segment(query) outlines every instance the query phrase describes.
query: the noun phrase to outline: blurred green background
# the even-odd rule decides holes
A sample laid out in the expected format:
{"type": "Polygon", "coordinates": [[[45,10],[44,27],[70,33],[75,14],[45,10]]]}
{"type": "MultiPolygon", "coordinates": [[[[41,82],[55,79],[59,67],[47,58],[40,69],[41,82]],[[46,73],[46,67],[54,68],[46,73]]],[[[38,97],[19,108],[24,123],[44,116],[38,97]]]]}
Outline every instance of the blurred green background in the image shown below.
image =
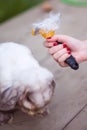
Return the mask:
{"type": "Polygon", "coordinates": [[[87,6],[87,0],[61,0],[61,1],[72,5],[79,6],[87,6]]]}
{"type": "Polygon", "coordinates": [[[0,0],[0,23],[1,23],[10,18],[20,13],[20,12],[24,12],[23,11],[33,7],[34,6],[38,4],[39,4],[45,0],[0,0]]]}

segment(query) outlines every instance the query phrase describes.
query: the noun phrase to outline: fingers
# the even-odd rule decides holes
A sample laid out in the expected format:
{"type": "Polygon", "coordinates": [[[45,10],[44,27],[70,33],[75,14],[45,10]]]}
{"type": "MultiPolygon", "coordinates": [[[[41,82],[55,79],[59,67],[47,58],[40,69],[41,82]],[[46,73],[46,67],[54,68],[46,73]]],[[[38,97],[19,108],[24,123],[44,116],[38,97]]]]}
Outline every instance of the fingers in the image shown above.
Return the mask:
{"type": "Polygon", "coordinates": [[[66,43],[68,44],[67,42],[69,41],[70,37],[65,35],[56,35],[48,39],[46,39],[46,41],[44,42],[44,45],[45,47],[49,48],[55,45],[55,44],[57,44],[57,42],[66,43]],[[58,41],[56,42],[56,41],[58,41]]]}
{"type": "Polygon", "coordinates": [[[48,42],[52,42],[50,43],[54,42],[58,41],[56,42],[66,43],[68,45],[66,46],[71,46],[71,40],[72,42],[74,38],[70,37],[66,35],[56,35],[52,37],[51,38],[46,40],[48,42]]]}
{"type": "Polygon", "coordinates": [[[78,50],[81,43],[81,41],[79,41],[79,40],[69,36],[65,35],[56,35],[52,37],[48,39],[47,38],[45,43],[44,41],[44,46],[46,46],[48,48],[52,47],[53,45],[56,41],[59,42],[60,42],[67,45],[72,51],[74,51],[78,50]]]}
{"type": "Polygon", "coordinates": [[[50,50],[48,50],[51,55],[56,54],[54,53],[58,52],[63,49],[63,45],[62,44],[60,45],[54,46],[50,48],[48,49],[50,50]]]}
{"type": "Polygon", "coordinates": [[[55,60],[61,67],[67,67],[69,65],[65,63],[65,61],[69,56],[70,58],[70,55],[66,53],[65,54],[61,56],[55,60]]]}
{"type": "Polygon", "coordinates": [[[49,48],[54,46],[54,43],[52,42],[45,41],[44,44],[45,47],[49,48]]]}
{"type": "Polygon", "coordinates": [[[66,59],[67,58],[71,55],[69,54],[68,53],[66,48],[65,48],[63,49],[59,51],[58,51],[52,55],[55,60],[60,62],[64,62],[66,59]]]}
{"type": "Polygon", "coordinates": [[[62,67],[68,67],[68,65],[64,62],[58,62],[58,64],[62,67]]]}
{"type": "Polygon", "coordinates": [[[66,53],[65,54],[59,57],[58,62],[62,63],[63,62],[68,58],[70,57],[70,55],[66,53]]]}
{"type": "Polygon", "coordinates": [[[59,63],[59,65],[64,67],[67,66],[68,66],[64,61],[69,57],[71,53],[70,54],[70,49],[65,45],[67,44],[59,44],[58,46],[58,43],[54,42],[55,43],[51,42],[47,42],[47,41],[44,43],[47,48],[50,48],[48,49],[49,53],[50,54],[51,54],[55,61],[59,63]]]}
{"type": "Polygon", "coordinates": [[[49,53],[51,54],[55,61],[59,63],[60,66],[64,67],[68,66],[64,61],[69,57],[71,53],[69,49],[61,44],[57,46],[54,46],[48,49],[49,53]]]}

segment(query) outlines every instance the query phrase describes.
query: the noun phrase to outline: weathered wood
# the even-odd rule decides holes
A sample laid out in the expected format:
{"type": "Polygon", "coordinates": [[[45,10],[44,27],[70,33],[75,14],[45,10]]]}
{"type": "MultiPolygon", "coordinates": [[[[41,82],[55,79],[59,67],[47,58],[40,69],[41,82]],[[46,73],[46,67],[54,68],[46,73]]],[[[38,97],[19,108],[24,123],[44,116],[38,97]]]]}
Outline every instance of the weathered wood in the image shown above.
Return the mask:
{"type": "Polygon", "coordinates": [[[87,106],[80,112],[79,116],[78,114],[77,116],[68,126],[63,129],[64,130],[87,130],[87,106]]]}
{"type": "MultiPolygon", "coordinates": [[[[21,43],[29,47],[33,52],[33,53],[37,59],[40,63],[42,65],[52,71],[55,77],[56,85],[56,89],[54,95],[54,97],[50,105],[49,104],[50,110],[50,115],[47,116],[43,118],[39,118],[35,117],[35,118],[30,117],[23,113],[19,112],[18,111],[15,115],[15,119],[13,123],[13,124],[8,125],[4,126],[0,126],[0,130],[10,130],[12,127],[12,130],[30,130],[49,130],[47,129],[54,130],[61,130],[69,123],[66,129],[64,130],[85,130],[87,129],[86,120],[86,112],[81,112],[81,114],[78,113],[87,103],[87,63],[82,64],[80,65],[80,69],[76,71],[72,70],[69,68],[62,68],[52,59],[50,55],[48,55],[47,49],[43,46],[42,42],[45,40],[39,36],[33,37],[31,34],[31,28],[32,22],[36,22],[39,17],[41,20],[43,14],[38,6],[36,8],[21,15],[1,25],[0,26],[0,42],[11,41],[13,41],[21,43]],[[82,124],[80,123],[83,122],[82,124]]],[[[61,28],[58,33],[67,34],[76,37],[80,39],[86,39],[87,37],[87,17],[86,19],[87,12],[87,8],[83,8],[83,7],[78,8],[74,6],[69,6],[62,3],[57,0],[51,0],[53,6],[55,11],[60,11],[63,15],[61,28]]]]}

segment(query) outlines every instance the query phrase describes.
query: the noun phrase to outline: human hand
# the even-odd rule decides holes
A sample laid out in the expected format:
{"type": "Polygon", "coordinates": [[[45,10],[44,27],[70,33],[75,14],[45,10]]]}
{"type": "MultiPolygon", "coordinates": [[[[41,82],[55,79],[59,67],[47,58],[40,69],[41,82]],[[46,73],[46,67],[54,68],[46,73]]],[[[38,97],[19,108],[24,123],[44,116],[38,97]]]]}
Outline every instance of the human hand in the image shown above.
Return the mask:
{"type": "Polygon", "coordinates": [[[87,42],[85,41],[86,42],[78,40],[72,37],[64,35],[56,35],[51,38],[47,39],[46,40],[44,43],[45,47],[47,47],[49,52],[53,57],[55,60],[56,61],[58,62],[60,66],[64,67],[69,66],[64,62],[72,53],[72,55],[76,60],[79,64],[80,63],[83,61],[87,60],[87,46],[86,44],[87,42]],[[60,42],[64,44],[59,44],[59,46],[57,42],[60,42]]]}

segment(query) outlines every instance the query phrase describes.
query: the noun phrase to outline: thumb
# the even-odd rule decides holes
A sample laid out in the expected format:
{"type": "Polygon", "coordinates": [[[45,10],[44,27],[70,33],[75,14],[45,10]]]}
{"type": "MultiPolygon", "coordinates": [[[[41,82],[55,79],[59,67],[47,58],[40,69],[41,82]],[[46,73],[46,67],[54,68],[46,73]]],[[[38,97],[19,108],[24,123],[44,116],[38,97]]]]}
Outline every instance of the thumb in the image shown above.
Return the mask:
{"type": "Polygon", "coordinates": [[[53,36],[51,39],[47,39],[48,42],[54,42],[58,41],[59,42],[64,43],[73,51],[77,50],[79,45],[80,41],[72,37],[65,35],[57,35],[53,36]]]}

